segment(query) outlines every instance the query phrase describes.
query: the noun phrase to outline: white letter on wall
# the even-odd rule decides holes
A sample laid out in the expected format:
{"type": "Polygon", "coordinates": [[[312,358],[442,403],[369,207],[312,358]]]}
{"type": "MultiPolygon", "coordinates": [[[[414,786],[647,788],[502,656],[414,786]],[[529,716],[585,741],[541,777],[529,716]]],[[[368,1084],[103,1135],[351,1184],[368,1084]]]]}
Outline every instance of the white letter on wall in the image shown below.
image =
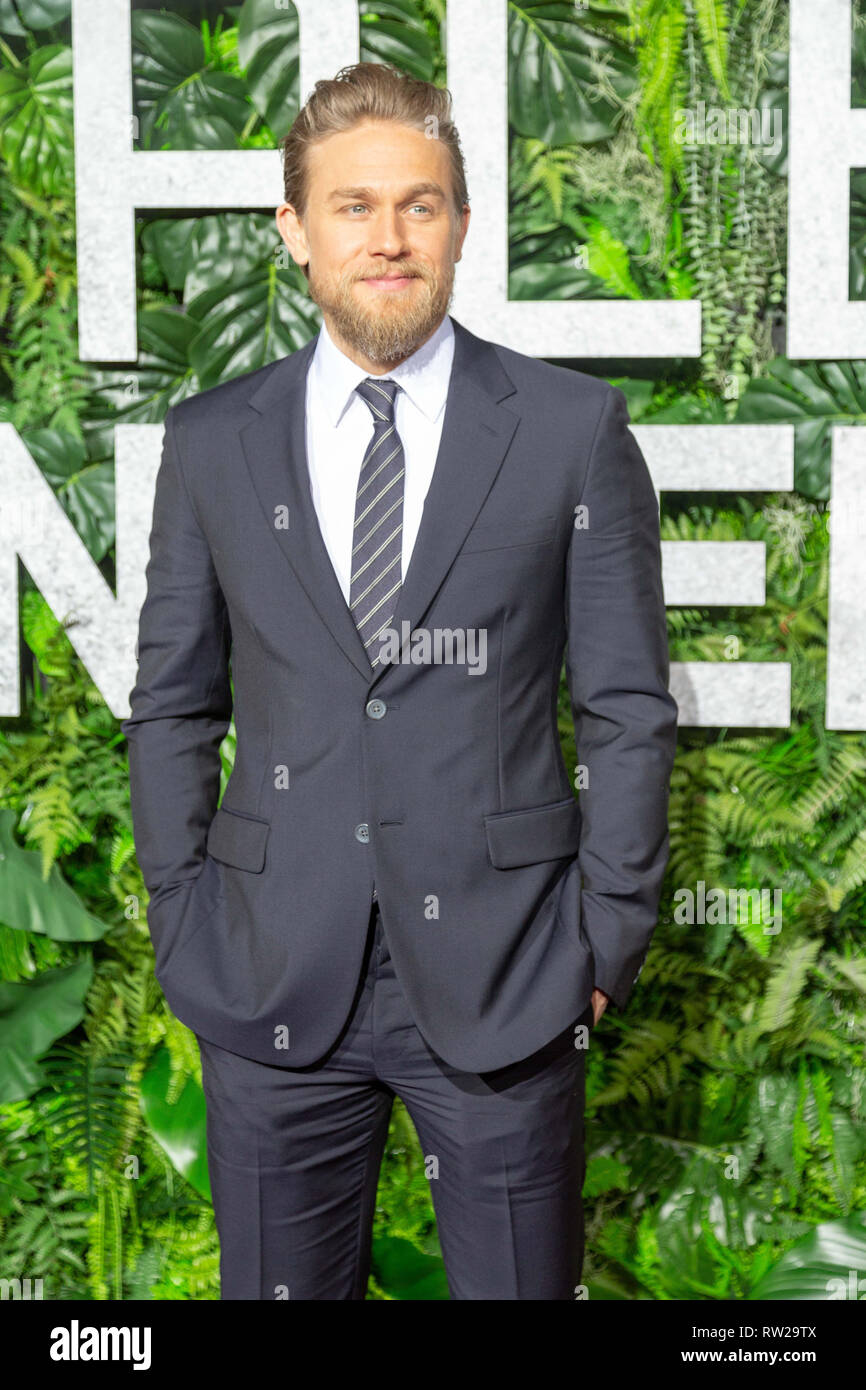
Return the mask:
{"type": "Polygon", "coordinates": [[[849,218],[851,169],[866,165],[866,109],[851,108],[851,43],[852,13],[850,0],[791,0],[789,94],[789,217],[787,354],[794,359],[857,359],[866,356],[866,302],[849,300],[849,218]]]}
{"type": "Polygon", "coordinates": [[[126,425],[115,427],[116,527],[116,598],[42,473],[11,424],[0,424],[0,553],[3,565],[0,589],[0,717],[20,716],[18,621],[18,557],[59,621],[70,624],[67,636],[116,718],[129,715],[128,696],[135,678],[135,636],[145,592],[145,574],[163,427],[159,425],[126,425]]]}
{"type": "MultiPolygon", "coordinates": [[[[283,197],[280,163],[277,151],[134,151],[132,144],[132,74],[130,0],[73,0],[72,12],[79,329],[79,356],[82,361],[123,362],[137,359],[134,210],[138,209],[274,209],[283,197]]],[[[357,61],[359,49],[358,0],[295,0],[300,19],[300,83],[305,94],[319,76],[334,74],[342,64],[357,61]]]]}
{"type": "Polygon", "coordinates": [[[832,430],[829,609],[828,614],[827,687],[825,725],[828,729],[858,731],[866,728],[866,635],[864,631],[864,595],[866,539],[866,429],[855,426],[835,426],[832,430]]]}
{"type": "MultiPolygon", "coordinates": [[[[793,489],[794,431],[791,425],[635,425],[630,428],[645,455],[656,492],[729,491],[733,493],[793,489]]],[[[790,665],[785,662],[670,662],[670,689],[679,706],[679,726],[746,727],[788,727],[790,723],[790,665]]],[[[765,545],[761,542],[662,541],[662,559],[665,600],[667,605],[700,606],[764,605],[765,599],[765,545]]]]}

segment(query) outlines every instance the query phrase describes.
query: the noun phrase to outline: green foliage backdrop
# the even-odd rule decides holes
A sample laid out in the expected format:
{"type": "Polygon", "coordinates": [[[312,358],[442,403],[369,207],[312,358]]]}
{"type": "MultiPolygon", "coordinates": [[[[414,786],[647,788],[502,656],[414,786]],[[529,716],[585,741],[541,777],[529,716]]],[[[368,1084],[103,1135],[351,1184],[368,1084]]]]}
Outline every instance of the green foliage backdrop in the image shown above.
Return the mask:
{"type": "MultiPolygon", "coordinates": [[[[587,1279],[591,1298],[615,1299],[831,1298],[832,1280],[866,1268],[864,1098],[866,970],[860,945],[866,881],[865,739],[824,729],[830,425],[866,418],[866,362],[794,363],[784,359],[786,151],[749,143],[689,145],[678,138],[677,112],[704,103],[786,113],[787,5],[778,0],[605,0],[586,5],[509,2],[510,294],[513,299],[701,298],[704,348],[696,361],[615,364],[635,422],[792,421],[797,437],[795,493],[663,498],[664,539],[763,540],[768,546],[767,602],[761,609],[669,609],[672,658],[789,661],[793,671],[793,724],[784,731],[682,730],[671,798],[671,857],[656,938],[626,1016],[609,1011],[594,1037],[587,1072],[587,1279]],[[673,892],[698,884],[781,889],[785,928],[773,936],[759,922],[689,927],[675,920],[673,892]]],[[[25,575],[21,619],[27,661],[25,714],[0,729],[0,1276],[43,1279],[47,1299],[215,1299],[219,1260],[202,1147],[204,1110],[195,1038],[167,1012],[153,975],[143,884],[134,856],[123,735],[74,653],[63,625],[25,575]]],[[[271,218],[245,214],[138,218],[139,363],[123,373],[77,362],[69,0],[0,0],[0,419],[15,425],[109,583],[114,579],[113,425],[161,421],[169,404],[302,346],[321,321],[297,267],[282,258],[271,218]]],[[[133,4],[134,92],[138,149],[273,147],[299,105],[297,17],[265,0],[231,4],[133,4]]],[[[397,1102],[380,1183],[371,1299],[447,1298],[424,1164],[407,1114],[397,1102]]],[[[444,85],[444,0],[361,1],[361,54],[444,85]]],[[[866,181],[852,178],[851,295],[866,293],[866,181]]],[[[856,12],[852,102],[866,101],[866,33],[856,12]]],[[[577,761],[563,685],[560,727],[569,767],[577,761]]],[[[223,747],[224,785],[235,750],[232,730],[223,747]]]]}

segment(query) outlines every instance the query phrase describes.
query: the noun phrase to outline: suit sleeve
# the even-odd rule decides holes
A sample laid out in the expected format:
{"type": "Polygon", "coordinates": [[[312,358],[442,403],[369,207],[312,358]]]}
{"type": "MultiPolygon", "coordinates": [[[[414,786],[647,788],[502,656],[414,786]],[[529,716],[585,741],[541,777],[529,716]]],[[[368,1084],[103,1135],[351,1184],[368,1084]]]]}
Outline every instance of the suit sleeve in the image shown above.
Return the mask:
{"type": "Polygon", "coordinates": [[[585,767],[588,784],[580,789],[581,835],[578,855],[583,931],[591,946],[595,965],[595,985],[623,1009],[641,969],[655,927],[662,882],[669,853],[667,817],[670,775],[675,755],[678,706],[668,690],[669,656],[662,581],[658,506],[647,465],[631,432],[626,398],[618,388],[609,388],[596,430],[568,553],[566,666],[579,764],[585,767]]]}
{"type": "Polygon", "coordinates": [[[137,857],[149,894],[195,878],[204,864],[207,832],[217,808],[221,775],[220,746],[231,722],[232,700],[228,666],[231,641],[228,614],[207,541],[197,519],[184,479],[177,437],[179,430],[173,406],[166,416],[162,456],[156,483],[145,598],[139,620],[137,680],[130,694],[131,715],[120,725],[128,741],[131,803],[137,857]]]}

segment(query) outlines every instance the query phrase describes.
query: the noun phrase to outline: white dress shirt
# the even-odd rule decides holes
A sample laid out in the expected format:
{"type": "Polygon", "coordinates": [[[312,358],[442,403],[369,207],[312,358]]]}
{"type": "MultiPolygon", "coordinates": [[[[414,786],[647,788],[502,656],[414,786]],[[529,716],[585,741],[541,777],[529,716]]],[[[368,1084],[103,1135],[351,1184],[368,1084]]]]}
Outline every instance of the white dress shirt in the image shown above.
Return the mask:
{"type": "MultiPolygon", "coordinates": [[[[366,449],[373,436],[374,422],[368,405],[354,389],[370,373],[352,361],[334,342],[323,320],[307,376],[306,399],[306,446],[311,492],[323,539],[347,604],[350,596],[351,559],[358,480],[366,449]]],[[[401,578],[405,579],[438,452],[454,353],[454,328],[447,313],[433,335],[402,363],[377,380],[392,379],[401,384],[395,400],[395,425],[403,445],[405,458],[401,578]]]]}

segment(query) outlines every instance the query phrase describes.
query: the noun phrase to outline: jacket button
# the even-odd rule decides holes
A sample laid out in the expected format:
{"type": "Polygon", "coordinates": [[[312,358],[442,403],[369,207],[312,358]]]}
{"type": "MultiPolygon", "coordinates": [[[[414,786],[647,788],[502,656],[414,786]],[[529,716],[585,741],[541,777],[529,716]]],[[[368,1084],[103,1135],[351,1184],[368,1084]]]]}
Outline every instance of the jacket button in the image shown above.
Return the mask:
{"type": "Polygon", "coordinates": [[[380,719],[385,715],[387,707],[384,701],[375,697],[369,701],[366,706],[366,714],[373,719],[380,719]]]}
{"type": "Polygon", "coordinates": [[[369,827],[368,823],[362,823],[355,827],[354,835],[357,840],[362,843],[369,843],[369,827]]]}

